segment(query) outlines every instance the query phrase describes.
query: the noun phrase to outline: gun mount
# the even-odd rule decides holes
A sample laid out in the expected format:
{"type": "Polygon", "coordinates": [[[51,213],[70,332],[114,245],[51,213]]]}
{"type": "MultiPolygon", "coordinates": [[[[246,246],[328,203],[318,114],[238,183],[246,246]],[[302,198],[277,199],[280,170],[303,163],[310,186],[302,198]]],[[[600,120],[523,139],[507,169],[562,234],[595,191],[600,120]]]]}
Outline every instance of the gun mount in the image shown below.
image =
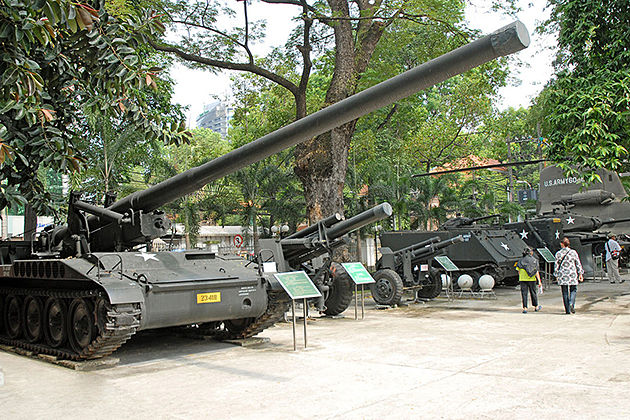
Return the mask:
{"type": "Polygon", "coordinates": [[[381,247],[381,257],[377,263],[377,269],[373,276],[376,282],[372,286],[372,296],[377,303],[385,305],[395,305],[400,303],[404,290],[415,290],[417,298],[426,299],[432,299],[438,296],[442,289],[442,281],[441,276],[443,272],[438,265],[433,264],[433,258],[449,246],[465,241],[463,235],[459,235],[442,241],[439,236],[432,237],[428,239],[395,251],[387,247],[381,247]]]}
{"type": "Polygon", "coordinates": [[[473,218],[465,217],[458,217],[452,218],[443,223],[439,228],[440,229],[448,230],[454,228],[472,227],[475,222],[486,220],[500,216],[500,214],[494,214],[490,215],[473,218]]]}
{"type": "Polygon", "coordinates": [[[353,289],[350,278],[340,266],[334,265],[331,258],[334,249],[346,243],[343,237],[348,234],[370,224],[388,217],[392,214],[392,206],[388,203],[383,203],[344,221],[337,213],[315,224],[284,239],[260,239],[261,250],[258,258],[259,264],[273,263],[273,270],[280,272],[304,270],[318,288],[322,294],[322,298],[317,301],[316,305],[318,310],[328,315],[337,315],[344,311],[351,302],[353,289]]]}
{"type": "MultiPolygon", "coordinates": [[[[64,358],[85,359],[102,357],[114,351],[138,330],[193,325],[204,331],[222,337],[241,338],[253,336],[283,317],[289,299],[273,277],[246,265],[244,261],[226,259],[209,252],[150,252],[150,240],[168,233],[170,222],[158,207],[198,190],[207,184],[281,151],[498,57],[507,55],[528,47],[529,37],[523,23],[516,22],[497,31],[321,110],[211,161],[117,201],[108,198],[103,208],[83,201],[79,192],[70,195],[67,224],[46,229],[34,240],[0,242],[0,304],[3,321],[0,326],[0,342],[64,358]],[[147,246],[146,250],[134,251],[137,246],[147,246]]],[[[329,248],[356,226],[351,220],[321,229],[327,236],[312,242],[312,253],[304,253],[306,245],[292,242],[297,239],[310,239],[309,234],[299,235],[285,242],[288,255],[288,267],[322,255],[321,246],[329,248]]]]}

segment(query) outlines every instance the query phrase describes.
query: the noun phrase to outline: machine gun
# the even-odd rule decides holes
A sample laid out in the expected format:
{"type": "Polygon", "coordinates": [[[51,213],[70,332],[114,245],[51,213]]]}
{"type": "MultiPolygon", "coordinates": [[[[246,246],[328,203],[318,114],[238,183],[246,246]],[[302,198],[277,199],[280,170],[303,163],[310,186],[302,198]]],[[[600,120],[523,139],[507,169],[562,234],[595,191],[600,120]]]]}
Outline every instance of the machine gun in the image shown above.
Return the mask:
{"type": "Polygon", "coordinates": [[[442,289],[442,283],[440,270],[432,265],[432,259],[444,249],[454,244],[464,242],[464,235],[459,235],[442,241],[438,235],[413,245],[394,251],[387,247],[380,248],[382,256],[376,264],[377,270],[373,276],[376,281],[372,286],[372,294],[375,301],[380,304],[393,305],[400,303],[404,289],[416,289],[418,298],[432,299],[438,296],[442,289]]]}
{"type": "Polygon", "coordinates": [[[472,226],[476,222],[493,218],[501,216],[498,214],[494,214],[492,215],[488,215],[474,218],[464,217],[458,217],[452,218],[443,223],[439,228],[440,229],[447,230],[455,228],[459,228],[468,227],[472,226]]]}
{"type": "Polygon", "coordinates": [[[383,203],[344,221],[339,214],[333,215],[309,227],[283,239],[260,239],[260,246],[259,261],[264,267],[264,263],[276,263],[273,269],[280,272],[304,270],[318,288],[323,295],[316,304],[318,310],[328,315],[338,315],[347,308],[352,298],[352,286],[350,278],[340,266],[333,265],[331,257],[334,249],[346,243],[344,236],[365,226],[388,217],[392,214],[392,206],[388,203],[383,203]]]}
{"type": "MultiPolygon", "coordinates": [[[[288,148],[498,57],[507,55],[528,47],[529,37],[523,23],[516,22],[491,34],[336,103],[204,164],[119,200],[109,197],[103,208],[86,202],[78,192],[70,195],[67,224],[46,229],[33,240],[0,242],[0,300],[4,321],[0,327],[0,342],[64,358],[83,359],[102,357],[114,351],[138,330],[189,325],[193,324],[224,337],[243,338],[252,336],[281,319],[287,306],[288,298],[272,275],[245,266],[245,262],[225,259],[211,252],[150,252],[150,241],[169,232],[170,222],[159,207],[198,190],[209,183],[288,148]]],[[[315,256],[319,251],[306,255],[298,250],[288,259],[292,263],[315,256]]],[[[333,225],[327,233],[338,239],[352,227],[346,226],[337,230],[333,225]]]]}

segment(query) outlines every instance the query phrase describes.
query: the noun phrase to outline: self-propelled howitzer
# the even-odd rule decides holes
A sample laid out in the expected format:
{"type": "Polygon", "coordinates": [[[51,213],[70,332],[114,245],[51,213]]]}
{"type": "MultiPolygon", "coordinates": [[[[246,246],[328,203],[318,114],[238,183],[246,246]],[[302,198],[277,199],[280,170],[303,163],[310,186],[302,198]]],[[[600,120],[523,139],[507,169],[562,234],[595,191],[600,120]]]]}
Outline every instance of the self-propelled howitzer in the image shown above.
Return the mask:
{"type": "Polygon", "coordinates": [[[330,106],[198,167],[119,200],[108,199],[103,208],[83,201],[79,193],[71,194],[67,224],[48,229],[37,236],[21,242],[7,241],[0,243],[0,342],[66,358],[82,359],[101,357],[112,352],[138,330],[194,324],[232,338],[253,336],[281,318],[286,307],[287,297],[272,276],[233,260],[208,252],[186,252],[182,253],[133,251],[151,240],[168,233],[170,222],[158,207],[201,188],[206,184],[368,113],[498,57],[521,50],[529,44],[528,32],[520,21],[330,106]]]}

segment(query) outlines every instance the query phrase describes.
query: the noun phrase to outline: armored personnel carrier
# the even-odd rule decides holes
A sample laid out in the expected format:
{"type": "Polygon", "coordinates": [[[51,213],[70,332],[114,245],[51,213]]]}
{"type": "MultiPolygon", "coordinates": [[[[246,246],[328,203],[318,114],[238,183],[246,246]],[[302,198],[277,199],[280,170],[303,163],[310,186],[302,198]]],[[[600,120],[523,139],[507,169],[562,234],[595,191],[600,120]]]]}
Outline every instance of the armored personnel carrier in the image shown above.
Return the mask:
{"type": "Polygon", "coordinates": [[[382,234],[381,241],[382,245],[396,251],[412,246],[435,237],[442,241],[453,240],[460,235],[464,240],[445,248],[444,254],[450,258],[461,271],[455,275],[468,274],[473,278],[473,289],[477,289],[479,278],[483,275],[491,275],[496,283],[514,284],[518,282],[518,274],[514,268],[515,263],[522,257],[527,246],[516,233],[499,227],[476,223],[497,216],[493,215],[476,218],[459,217],[448,220],[436,231],[412,231],[386,232],[382,234]]]}
{"type": "MultiPolygon", "coordinates": [[[[594,277],[595,267],[593,256],[604,254],[604,245],[608,239],[607,233],[599,229],[612,227],[629,222],[630,218],[624,218],[616,220],[602,220],[597,217],[581,215],[566,211],[553,211],[555,212],[519,222],[506,223],[503,227],[514,232],[531,247],[536,248],[547,247],[553,254],[560,249],[560,242],[565,235],[571,242],[571,248],[575,249],[579,256],[585,272],[584,277],[589,278],[594,277]]],[[[626,245],[623,249],[622,257],[627,260],[628,250],[626,245]]]]}
{"type": "MultiPolygon", "coordinates": [[[[63,358],[88,359],[102,357],[114,351],[139,330],[177,326],[196,325],[225,337],[237,338],[255,335],[281,318],[287,306],[288,298],[272,275],[259,268],[245,266],[245,262],[222,258],[212,252],[150,252],[150,240],[169,233],[170,221],[159,208],[164,204],[196,191],[206,184],[368,113],[493,59],[524,49],[530,43],[527,31],[520,21],[321,110],[211,161],[117,201],[108,202],[102,207],[83,201],[80,193],[71,193],[66,224],[48,228],[36,236],[19,242],[0,241],[0,342],[63,358]]],[[[335,241],[357,225],[353,222],[336,229],[333,225],[322,240],[335,241]]],[[[318,256],[302,254],[293,260],[305,262],[318,256]]],[[[291,261],[284,268],[293,269],[296,265],[291,261]]],[[[285,241],[287,253],[293,243],[285,241]]],[[[292,261],[293,255],[284,255],[287,260],[292,261]]]]}

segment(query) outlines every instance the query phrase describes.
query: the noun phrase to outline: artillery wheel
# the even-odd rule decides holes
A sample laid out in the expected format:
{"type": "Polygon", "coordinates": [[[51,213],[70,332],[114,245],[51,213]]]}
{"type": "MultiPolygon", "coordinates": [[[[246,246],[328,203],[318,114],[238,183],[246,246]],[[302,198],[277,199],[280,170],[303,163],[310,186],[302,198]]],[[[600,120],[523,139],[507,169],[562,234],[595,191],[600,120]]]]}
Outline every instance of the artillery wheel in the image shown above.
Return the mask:
{"type": "Polygon", "coordinates": [[[417,298],[426,299],[433,299],[437,297],[441,292],[443,286],[441,277],[439,272],[436,276],[430,278],[430,283],[423,285],[423,287],[417,291],[417,298]]]}
{"type": "Polygon", "coordinates": [[[88,346],[96,336],[96,328],[94,320],[93,312],[90,308],[88,303],[85,299],[77,298],[70,303],[68,321],[68,336],[71,347],[77,353],[81,354],[88,346]]]}
{"type": "Polygon", "coordinates": [[[23,310],[23,330],[24,336],[29,343],[35,343],[41,340],[43,330],[43,307],[41,301],[36,297],[28,296],[24,299],[23,310]]]}
{"type": "Polygon", "coordinates": [[[394,271],[390,269],[384,269],[376,272],[373,277],[375,281],[371,286],[372,295],[374,300],[379,304],[386,305],[396,305],[400,303],[403,292],[403,282],[399,275],[394,271]]]}
{"type": "Polygon", "coordinates": [[[352,301],[353,293],[352,280],[345,270],[340,266],[336,266],[332,274],[332,280],[329,291],[324,304],[326,308],[324,311],[325,314],[331,316],[338,315],[346,310],[352,301]]]}
{"type": "Polygon", "coordinates": [[[17,339],[22,331],[23,318],[22,317],[21,303],[19,298],[14,295],[8,295],[6,298],[4,308],[4,322],[7,334],[11,339],[17,339]]]}
{"type": "Polygon", "coordinates": [[[66,328],[67,322],[67,309],[65,304],[62,299],[50,297],[47,300],[44,307],[44,335],[48,344],[54,348],[60,347],[67,340],[67,332],[66,328]]]}

